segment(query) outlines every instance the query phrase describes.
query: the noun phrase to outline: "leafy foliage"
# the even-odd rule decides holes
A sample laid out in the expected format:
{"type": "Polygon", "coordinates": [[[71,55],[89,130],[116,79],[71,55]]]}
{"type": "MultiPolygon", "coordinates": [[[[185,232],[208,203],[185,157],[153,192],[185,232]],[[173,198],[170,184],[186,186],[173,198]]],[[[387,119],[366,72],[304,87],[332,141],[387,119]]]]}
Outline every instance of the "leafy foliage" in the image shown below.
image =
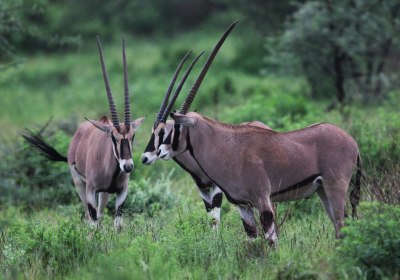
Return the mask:
{"type": "Polygon", "coordinates": [[[400,274],[400,251],[397,249],[400,248],[400,238],[399,234],[400,222],[400,208],[396,206],[374,203],[362,203],[363,218],[359,220],[349,220],[347,226],[343,229],[344,237],[337,250],[338,261],[346,266],[349,273],[356,273],[357,270],[350,271],[357,267],[362,270],[367,279],[375,279],[383,277],[392,277],[400,274]]]}
{"type": "Polygon", "coordinates": [[[362,95],[366,101],[373,97],[380,97],[389,90],[387,84],[390,80],[385,69],[386,62],[391,52],[399,49],[398,35],[400,28],[399,14],[400,8],[398,1],[344,1],[327,1],[323,2],[309,1],[303,5],[293,16],[284,34],[282,45],[297,58],[311,87],[314,96],[336,96],[337,100],[342,103],[351,96],[362,95]]]}

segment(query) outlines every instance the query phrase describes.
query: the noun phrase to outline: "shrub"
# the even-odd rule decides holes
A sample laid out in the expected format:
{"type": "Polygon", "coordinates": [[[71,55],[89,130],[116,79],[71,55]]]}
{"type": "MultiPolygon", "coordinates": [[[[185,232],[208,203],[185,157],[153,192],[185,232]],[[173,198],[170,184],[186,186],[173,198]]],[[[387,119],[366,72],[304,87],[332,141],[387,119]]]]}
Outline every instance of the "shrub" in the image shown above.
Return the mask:
{"type": "Polygon", "coordinates": [[[399,233],[400,225],[400,207],[375,202],[361,203],[361,211],[364,217],[359,220],[349,220],[347,226],[343,228],[344,237],[337,249],[337,260],[341,265],[345,264],[344,273],[359,273],[360,269],[367,279],[381,278],[382,276],[391,277],[400,273],[400,237],[399,233]]]}
{"type": "MultiPolygon", "coordinates": [[[[53,207],[60,204],[67,204],[76,199],[75,191],[71,184],[71,179],[68,168],[65,163],[54,163],[49,161],[41,156],[25,143],[21,141],[14,144],[5,145],[0,151],[4,158],[0,164],[0,187],[2,194],[0,197],[0,205],[5,206],[10,204],[17,205],[21,205],[28,208],[34,208],[53,207]]],[[[45,136],[46,139],[64,154],[69,143],[69,137],[64,133],[59,131],[45,136]]]]}
{"type": "MultiPolygon", "coordinates": [[[[175,204],[176,199],[175,195],[171,191],[171,177],[174,171],[174,169],[166,175],[162,174],[161,178],[156,180],[157,181],[153,183],[149,177],[141,177],[130,181],[130,186],[128,194],[124,204],[124,211],[130,213],[144,213],[150,216],[154,216],[157,212],[172,208],[175,204]]],[[[115,203],[115,196],[111,196],[111,203],[108,204],[109,210],[113,212],[115,203]]]]}

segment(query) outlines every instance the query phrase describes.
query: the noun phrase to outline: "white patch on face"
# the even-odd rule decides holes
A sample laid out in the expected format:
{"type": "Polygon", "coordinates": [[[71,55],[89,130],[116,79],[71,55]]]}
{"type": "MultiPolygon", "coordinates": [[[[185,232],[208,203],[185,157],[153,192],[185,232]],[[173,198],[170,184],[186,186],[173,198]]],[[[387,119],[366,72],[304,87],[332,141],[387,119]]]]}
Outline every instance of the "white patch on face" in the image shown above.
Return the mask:
{"type": "Polygon", "coordinates": [[[158,158],[165,160],[168,160],[172,158],[171,153],[170,155],[171,149],[171,145],[161,144],[159,148],[159,154],[158,158]]]}
{"type": "Polygon", "coordinates": [[[142,154],[142,162],[147,165],[152,165],[155,161],[157,158],[157,156],[155,152],[146,152],[142,154]],[[143,162],[143,161],[146,157],[146,162],[143,162]]]}
{"type": "Polygon", "coordinates": [[[128,165],[131,165],[132,167],[131,173],[132,172],[134,168],[134,164],[132,159],[127,159],[129,160],[123,159],[119,161],[119,166],[121,170],[125,171],[125,168],[124,167],[128,165]]]}

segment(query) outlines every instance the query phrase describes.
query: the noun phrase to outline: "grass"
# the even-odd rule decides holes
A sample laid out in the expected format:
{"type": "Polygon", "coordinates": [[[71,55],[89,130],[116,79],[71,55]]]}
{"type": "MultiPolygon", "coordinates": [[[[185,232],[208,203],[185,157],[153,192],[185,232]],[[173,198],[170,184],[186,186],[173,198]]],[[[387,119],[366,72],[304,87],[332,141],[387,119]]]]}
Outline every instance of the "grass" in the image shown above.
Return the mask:
{"type": "MultiPolygon", "coordinates": [[[[180,169],[172,162],[158,162],[152,167],[140,165],[141,153],[147,143],[154,117],[177,62],[190,47],[196,54],[204,49],[209,52],[219,34],[199,33],[181,34],[172,40],[153,40],[137,38],[126,38],[133,114],[134,118],[147,115],[147,119],[137,134],[134,152],[134,159],[137,167],[130,183],[124,230],[118,234],[112,230],[112,209],[106,214],[101,229],[90,229],[82,219],[82,207],[70,183],[67,166],[47,164],[23,144],[19,136],[23,128],[40,128],[53,116],[46,135],[65,155],[74,128],[86,117],[95,119],[109,112],[96,49],[93,43],[93,51],[53,55],[39,55],[29,58],[26,63],[0,73],[0,124],[4,132],[0,137],[1,172],[0,187],[2,193],[0,209],[0,279],[61,279],[217,279],[347,279],[355,275],[368,278],[362,269],[360,275],[350,271],[359,271],[356,264],[348,268],[336,258],[338,242],[334,238],[333,227],[317,198],[277,206],[280,220],[288,206],[292,208],[290,216],[280,229],[278,250],[271,250],[261,238],[251,243],[247,240],[238,214],[233,206],[224,201],[222,209],[222,222],[218,231],[212,231],[201,200],[189,175],[180,169]]],[[[279,131],[299,128],[313,123],[326,121],[338,124],[351,134],[359,143],[366,173],[363,183],[363,200],[378,200],[392,204],[400,203],[398,198],[400,147],[400,114],[397,107],[399,100],[398,92],[391,93],[386,102],[370,105],[355,104],[342,110],[327,111],[330,100],[309,100],[309,90],[304,80],[299,77],[251,74],[231,65],[239,66],[241,41],[233,33],[223,47],[208,75],[192,108],[221,121],[236,123],[253,120],[262,121],[279,131]]],[[[122,108],[123,81],[120,42],[102,42],[117,108],[122,108]]],[[[190,82],[183,91],[188,92],[190,82]]]]}
{"type": "Polygon", "coordinates": [[[36,279],[65,277],[73,279],[107,279],[111,277],[131,279],[172,279],[237,278],[248,279],[261,278],[274,279],[280,274],[294,273],[300,269],[303,274],[324,275],[329,264],[323,259],[334,250],[333,228],[329,220],[322,210],[302,219],[289,219],[280,232],[280,242],[278,251],[267,246],[263,240],[248,241],[242,228],[240,218],[232,206],[226,204],[222,222],[218,231],[211,230],[211,222],[206,215],[202,205],[198,203],[190,204],[182,203],[175,208],[161,213],[153,217],[138,215],[127,217],[123,231],[118,234],[113,231],[111,218],[107,216],[99,230],[93,230],[81,221],[78,213],[67,215],[57,211],[42,211],[31,216],[22,213],[14,212],[20,221],[8,226],[2,240],[3,254],[2,267],[6,278],[16,276],[36,279]]]}

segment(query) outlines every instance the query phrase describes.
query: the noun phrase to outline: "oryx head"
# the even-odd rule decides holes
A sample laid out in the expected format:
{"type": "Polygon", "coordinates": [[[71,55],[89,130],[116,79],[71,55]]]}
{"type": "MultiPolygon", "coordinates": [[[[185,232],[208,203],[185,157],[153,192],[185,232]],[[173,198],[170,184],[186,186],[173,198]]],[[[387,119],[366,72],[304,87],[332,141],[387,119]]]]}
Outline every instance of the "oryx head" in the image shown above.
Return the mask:
{"type": "Polygon", "coordinates": [[[153,124],[151,137],[148,143],[142,156],[142,163],[150,165],[157,159],[158,153],[158,149],[161,144],[170,134],[173,124],[171,121],[167,122],[168,115],[185,82],[193,67],[200,57],[204,52],[200,53],[193,61],[186,71],[179,84],[175,91],[175,92],[167,107],[168,101],[172,90],[178,75],[184,63],[190,54],[192,52],[188,52],[182,60],[178,66],[175,72],[171,82],[165,94],[154,124],[153,124]]]}
{"type": "Polygon", "coordinates": [[[169,134],[164,137],[164,139],[158,149],[157,153],[158,157],[166,160],[176,156],[181,153],[187,149],[187,145],[186,141],[188,124],[186,124],[183,122],[176,122],[175,115],[186,115],[207,72],[220,48],[224,42],[227,37],[236,25],[238,21],[236,21],[230,25],[220,38],[212,51],[206,61],[202,69],[188,94],[180,110],[176,113],[171,113],[171,117],[175,120],[170,124],[169,134]]]}
{"type": "Polygon", "coordinates": [[[144,119],[144,117],[131,121],[130,108],[130,104],[126,58],[125,51],[125,41],[123,37],[123,57],[124,79],[125,110],[124,119],[124,123],[120,123],[118,117],[111,90],[107,72],[99,37],[97,37],[98,46],[100,55],[101,66],[107,94],[112,120],[112,125],[108,121],[100,122],[101,121],[88,120],[97,128],[105,133],[110,137],[112,146],[113,153],[122,172],[130,173],[134,168],[134,164],[132,158],[132,146],[136,130],[141,124],[144,119]]]}

